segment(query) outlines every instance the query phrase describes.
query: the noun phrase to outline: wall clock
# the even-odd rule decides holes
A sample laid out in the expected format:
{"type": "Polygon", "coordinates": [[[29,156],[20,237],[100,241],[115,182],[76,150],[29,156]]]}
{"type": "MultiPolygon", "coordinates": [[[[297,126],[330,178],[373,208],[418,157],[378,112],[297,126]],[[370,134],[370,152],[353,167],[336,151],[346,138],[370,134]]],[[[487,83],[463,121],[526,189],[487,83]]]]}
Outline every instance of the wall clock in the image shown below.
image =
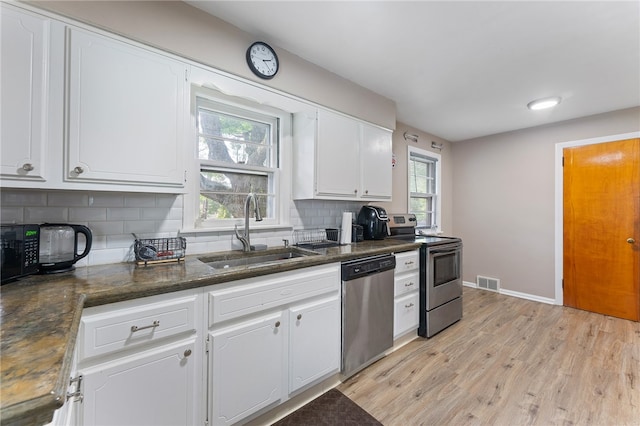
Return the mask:
{"type": "Polygon", "coordinates": [[[248,65],[252,72],[262,79],[270,79],[274,77],[278,71],[279,67],[279,60],[274,50],[267,44],[263,42],[255,42],[247,49],[246,58],[248,65]]]}

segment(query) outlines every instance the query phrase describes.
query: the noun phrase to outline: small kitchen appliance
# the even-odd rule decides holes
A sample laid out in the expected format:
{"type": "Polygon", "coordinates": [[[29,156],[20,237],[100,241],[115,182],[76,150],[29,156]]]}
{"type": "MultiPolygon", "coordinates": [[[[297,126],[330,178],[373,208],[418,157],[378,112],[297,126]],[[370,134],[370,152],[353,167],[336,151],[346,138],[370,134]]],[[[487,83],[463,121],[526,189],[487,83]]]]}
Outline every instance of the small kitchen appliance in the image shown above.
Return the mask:
{"type": "Polygon", "coordinates": [[[73,270],[76,262],[88,255],[92,245],[92,235],[91,230],[87,227],[82,225],[64,224],[42,224],[40,228],[39,269],[39,273],[58,273],[73,270]],[[79,241],[78,236],[83,234],[85,241],[83,252],[78,254],[79,241]]]}
{"type": "Polygon", "coordinates": [[[0,242],[1,250],[1,283],[3,284],[24,276],[37,273],[39,261],[39,243],[40,227],[36,224],[13,224],[9,225],[2,225],[0,242]]]}
{"type": "Polygon", "coordinates": [[[365,205],[359,211],[357,219],[357,223],[363,227],[363,235],[365,240],[376,240],[383,239],[390,234],[388,225],[389,219],[385,209],[381,207],[365,205]]]}

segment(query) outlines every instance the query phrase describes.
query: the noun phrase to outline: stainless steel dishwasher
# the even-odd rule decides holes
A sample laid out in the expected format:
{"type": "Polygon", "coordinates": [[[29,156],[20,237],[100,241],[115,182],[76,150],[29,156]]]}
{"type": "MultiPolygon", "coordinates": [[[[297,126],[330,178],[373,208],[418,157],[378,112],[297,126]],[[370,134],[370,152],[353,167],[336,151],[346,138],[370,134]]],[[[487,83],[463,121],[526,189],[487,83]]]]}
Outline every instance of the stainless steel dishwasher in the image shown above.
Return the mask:
{"type": "Polygon", "coordinates": [[[342,263],[342,354],[341,371],[347,378],[383,356],[385,351],[393,347],[394,289],[394,279],[395,255],[381,255],[342,263]]]}

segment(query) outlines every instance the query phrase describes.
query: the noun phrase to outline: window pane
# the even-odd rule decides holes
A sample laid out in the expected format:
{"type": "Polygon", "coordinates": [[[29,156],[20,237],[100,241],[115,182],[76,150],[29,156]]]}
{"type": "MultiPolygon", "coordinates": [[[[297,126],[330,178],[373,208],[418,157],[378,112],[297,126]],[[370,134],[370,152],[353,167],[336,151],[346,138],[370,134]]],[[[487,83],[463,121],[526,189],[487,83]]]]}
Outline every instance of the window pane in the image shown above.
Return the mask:
{"type": "Polygon", "coordinates": [[[434,206],[434,199],[431,197],[426,198],[418,197],[410,197],[410,212],[416,215],[417,222],[416,227],[426,227],[430,228],[433,224],[434,212],[433,210],[434,206]]]}
{"type": "Polygon", "coordinates": [[[271,124],[265,123],[212,111],[200,108],[198,109],[199,139],[198,158],[236,164],[256,165],[266,167],[272,167],[272,157],[271,124]]]}
{"type": "Polygon", "coordinates": [[[275,216],[270,207],[274,205],[274,195],[269,193],[269,175],[244,174],[239,172],[221,171],[211,171],[201,170],[200,177],[200,220],[211,219],[240,218],[244,217],[244,203],[248,192],[255,192],[258,197],[258,203],[262,216],[266,218],[275,216]]]}

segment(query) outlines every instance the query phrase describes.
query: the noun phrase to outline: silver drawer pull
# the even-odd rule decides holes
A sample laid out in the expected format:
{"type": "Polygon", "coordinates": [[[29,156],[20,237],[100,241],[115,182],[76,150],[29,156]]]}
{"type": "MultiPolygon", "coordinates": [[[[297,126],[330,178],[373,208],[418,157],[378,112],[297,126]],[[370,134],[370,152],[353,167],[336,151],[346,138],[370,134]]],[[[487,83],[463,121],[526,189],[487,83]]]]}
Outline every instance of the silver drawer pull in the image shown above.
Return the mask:
{"type": "Polygon", "coordinates": [[[281,325],[280,321],[276,321],[275,326],[277,328],[281,325]]]}
{"type": "Polygon", "coordinates": [[[76,166],[73,170],[74,173],[78,175],[82,174],[84,171],[84,169],[82,167],[78,166],[76,166]]]}
{"type": "Polygon", "coordinates": [[[141,327],[135,326],[131,326],[131,333],[146,329],[153,328],[160,326],[160,324],[159,320],[155,320],[151,325],[149,325],[141,327]]]}
{"type": "Polygon", "coordinates": [[[406,261],[405,264],[406,265],[408,266],[413,264],[415,262],[411,261],[406,261]]]}
{"type": "Polygon", "coordinates": [[[301,320],[302,318],[302,314],[298,314],[296,318],[298,319],[296,320],[301,320]]]}
{"type": "Polygon", "coordinates": [[[190,349],[188,349],[184,351],[184,357],[188,357],[192,354],[192,350],[190,349]]]}
{"type": "Polygon", "coordinates": [[[410,283],[405,283],[404,287],[405,286],[406,287],[410,287],[414,285],[414,283],[412,282],[408,282],[410,283]]]}
{"type": "Polygon", "coordinates": [[[25,163],[22,167],[23,170],[27,172],[33,171],[34,170],[34,166],[30,163],[25,163]]]}
{"type": "Polygon", "coordinates": [[[410,308],[414,306],[414,305],[415,304],[411,303],[408,305],[405,304],[405,308],[410,308]]]}

